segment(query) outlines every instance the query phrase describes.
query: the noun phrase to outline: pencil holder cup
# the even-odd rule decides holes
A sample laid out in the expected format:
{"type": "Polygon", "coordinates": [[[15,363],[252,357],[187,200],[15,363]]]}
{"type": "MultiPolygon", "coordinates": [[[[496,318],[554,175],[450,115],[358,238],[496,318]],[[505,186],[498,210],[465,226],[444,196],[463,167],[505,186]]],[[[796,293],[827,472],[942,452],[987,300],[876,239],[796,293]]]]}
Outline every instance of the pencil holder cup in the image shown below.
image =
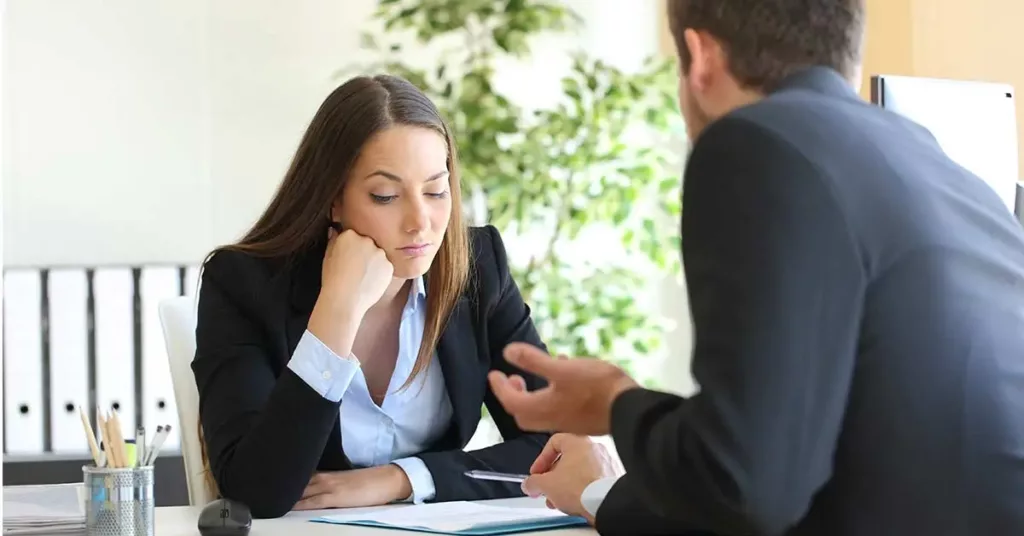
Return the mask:
{"type": "Polygon", "coordinates": [[[88,536],[151,536],[155,533],[154,505],[154,475],[152,466],[125,468],[98,468],[94,466],[83,466],[83,473],[85,492],[86,527],[88,536]]]}

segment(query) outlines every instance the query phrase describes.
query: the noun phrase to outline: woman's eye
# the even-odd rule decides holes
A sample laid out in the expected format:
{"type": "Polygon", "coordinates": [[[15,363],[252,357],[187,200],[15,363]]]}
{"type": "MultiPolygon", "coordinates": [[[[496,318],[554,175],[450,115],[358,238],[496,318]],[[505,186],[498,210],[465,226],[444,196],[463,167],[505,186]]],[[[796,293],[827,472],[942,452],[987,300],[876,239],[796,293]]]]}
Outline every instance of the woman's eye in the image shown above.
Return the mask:
{"type": "Polygon", "coordinates": [[[442,191],[444,192],[434,193],[429,193],[429,192],[425,194],[429,197],[440,199],[445,199],[448,195],[448,191],[442,191]]]}
{"type": "Polygon", "coordinates": [[[382,204],[387,204],[393,201],[397,196],[393,195],[389,196],[383,196],[370,193],[372,199],[375,203],[382,204]]]}

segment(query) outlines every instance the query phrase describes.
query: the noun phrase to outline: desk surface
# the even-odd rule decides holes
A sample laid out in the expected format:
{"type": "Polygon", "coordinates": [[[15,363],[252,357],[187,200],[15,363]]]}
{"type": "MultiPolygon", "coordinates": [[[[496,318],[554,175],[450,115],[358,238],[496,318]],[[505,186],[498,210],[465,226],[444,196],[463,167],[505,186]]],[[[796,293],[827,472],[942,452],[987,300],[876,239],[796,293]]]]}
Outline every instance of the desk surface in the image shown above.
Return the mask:
{"type": "MultiPolygon", "coordinates": [[[[309,522],[311,518],[326,514],[361,510],[327,510],[290,513],[282,518],[254,520],[250,536],[294,536],[298,534],[314,536],[381,536],[395,534],[417,534],[411,532],[365,527],[334,525],[309,522]]],[[[198,534],[196,522],[202,507],[194,506],[184,507],[164,507],[156,508],[156,523],[155,532],[161,536],[194,536],[198,534]]],[[[482,503],[507,506],[544,507],[543,499],[538,500],[525,498],[488,501],[482,503]]],[[[597,533],[592,528],[575,528],[571,529],[542,531],[545,536],[591,536],[597,533]]]]}

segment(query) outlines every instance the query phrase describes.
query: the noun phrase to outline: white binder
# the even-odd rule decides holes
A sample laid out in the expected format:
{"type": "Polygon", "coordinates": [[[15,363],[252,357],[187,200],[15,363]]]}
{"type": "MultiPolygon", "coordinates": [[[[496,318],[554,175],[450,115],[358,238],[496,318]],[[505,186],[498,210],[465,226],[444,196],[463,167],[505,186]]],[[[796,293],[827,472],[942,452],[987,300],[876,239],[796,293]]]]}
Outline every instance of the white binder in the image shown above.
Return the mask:
{"type": "Polygon", "coordinates": [[[7,454],[41,454],[44,447],[42,376],[41,291],[40,273],[36,270],[12,270],[6,272],[4,279],[4,354],[3,358],[4,378],[3,394],[5,407],[4,427],[7,454]]]}
{"type": "Polygon", "coordinates": [[[81,269],[54,269],[49,272],[48,288],[49,306],[50,392],[50,419],[52,451],[56,453],[88,453],[88,445],[79,414],[79,407],[83,408],[88,416],[90,410],[88,394],[88,330],[87,307],[88,285],[86,271],[81,269]]]}
{"type": "Polygon", "coordinates": [[[143,269],[141,276],[142,321],[143,405],[143,422],[149,439],[155,434],[158,425],[172,425],[172,432],[164,442],[162,450],[173,451],[179,449],[178,420],[171,374],[166,347],[158,314],[158,305],[161,300],[178,296],[180,280],[178,267],[156,267],[143,269]]]}
{"type": "Polygon", "coordinates": [[[135,406],[133,314],[134,285],[132,271],[128,268],[99,268],[94,273],[97,403],[99,408],[106,411],[114,409],[118,412],[123,434],[127,437],[132,437],[136,424],[135,406]]]}
{"type": "Polygon", "coordinates": [[[188,296],[198,296],[199,276],[200,267],[198,266],[191,266],[186,269],[185,286],[183,295],[188,296]]]}

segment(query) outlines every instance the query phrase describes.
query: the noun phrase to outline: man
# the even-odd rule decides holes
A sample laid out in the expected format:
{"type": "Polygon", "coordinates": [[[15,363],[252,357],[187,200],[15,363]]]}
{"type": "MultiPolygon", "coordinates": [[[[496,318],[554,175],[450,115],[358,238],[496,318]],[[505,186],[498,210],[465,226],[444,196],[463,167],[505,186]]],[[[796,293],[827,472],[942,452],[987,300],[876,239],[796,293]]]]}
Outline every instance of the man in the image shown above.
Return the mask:
{"type": "Polygon", "coordinates": [[[505,351],[512,363],[549,379],[547,388],[527,393],[517,377],[491,376],[497,397],[524,428],[592,435],[611,433],[627,474],[616,480],[600,449],[579,436],[556,435],[524,486],[566,512],[592,516],[601,534],[685,533],[823,535],[1024,535],[1024,232],[991,188],[946,157],[928,131],[860,100],[853,89],[859,77],[864,18],[863,0],[669,0],[669,19],[681,64],[680,99],[694,144],[687,164],[682,222],[683,254],[695,332],[692,371],[701,391],[688,399],[641,389],[618,368],[600,360],[552,360],[535,348],[516,344],[505,351]]]}

